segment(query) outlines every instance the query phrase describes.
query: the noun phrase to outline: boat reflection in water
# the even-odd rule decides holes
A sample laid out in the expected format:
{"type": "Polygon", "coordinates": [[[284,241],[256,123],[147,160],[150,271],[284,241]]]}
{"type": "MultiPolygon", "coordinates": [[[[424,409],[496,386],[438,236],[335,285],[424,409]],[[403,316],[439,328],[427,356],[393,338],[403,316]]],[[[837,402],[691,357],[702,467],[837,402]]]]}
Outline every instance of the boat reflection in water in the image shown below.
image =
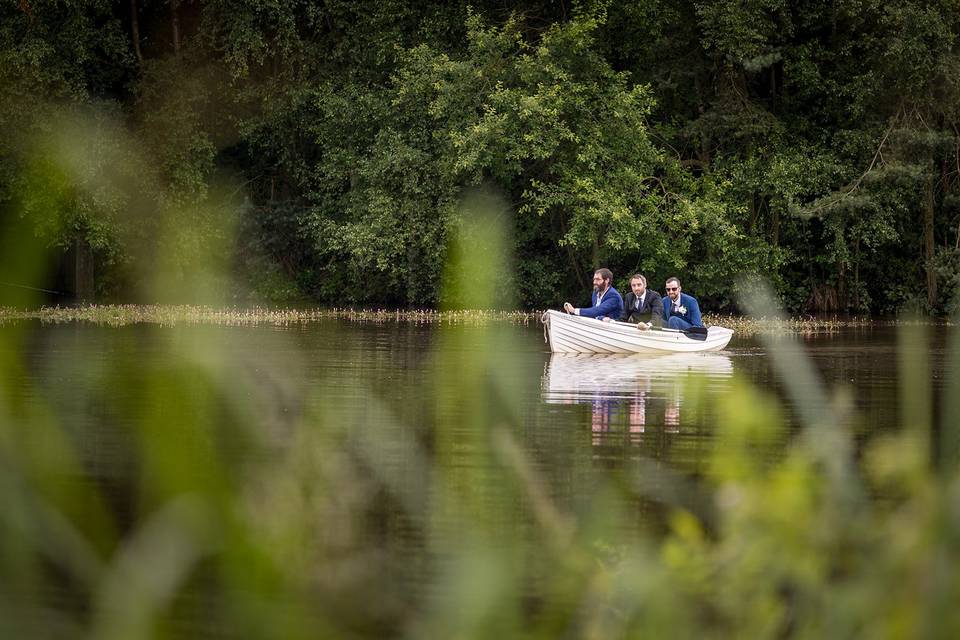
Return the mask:
{"type": "Polygon", "coordinates": [[[728,356],[716,353],[701,352],[697,353],[675,353],[663,355],[625,354],[581,354],[553,353],[545,369],[542,385],[542,397],[547,403],[564,404],[591,404],[591,426],[595,445],[601,443],[608,434],[627,433],[630,440],[638,440],[648,428],[660,426],[667,432],[679,432],[681,423],[682,389],[687,373],[705,376],[708,385],[726,385],[733,372],[733,364],[728,356]]]}

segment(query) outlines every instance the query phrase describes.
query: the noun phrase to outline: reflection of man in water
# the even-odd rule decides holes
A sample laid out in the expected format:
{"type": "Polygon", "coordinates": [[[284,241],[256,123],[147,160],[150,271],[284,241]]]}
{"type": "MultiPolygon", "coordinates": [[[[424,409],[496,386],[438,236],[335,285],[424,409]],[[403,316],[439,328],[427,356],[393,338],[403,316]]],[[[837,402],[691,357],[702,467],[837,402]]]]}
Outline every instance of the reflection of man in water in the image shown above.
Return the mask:
{"type": "Polygon", "coordinates": [[[619,292],[612,287],[613,274],[609,269],[601,268],[594,273],[593,282],[592,305],[588,308],[575,308],[568,302],[564,302],[564,310],[568,313],[582,316],[602,319],[611,318],[615,319],[619,318],[623,310],[623,300],[619,292]]]}
{"type": "Polygon", "coordinates": [[[626,417],[626,426],[629,434],[641,434],[645,433],[646,417],[646,390],[638,391],[638,395],[625,402],[606,398],[598,398],[593,401],[591,407],[591,430],[593,434],[593,444],[600,444],[601,440],[600,434],[608,433],[613,430],[617,421],[615,416],[626,417]]]}
{"type": "Polygon", "coordinates": [[[678,432],[680,423],[680,399],[679,398],[669,401],[666,407],[664,417],[664,424],[667,431],[672,432],[678,432]]]}
{"type": "Polygon", "coordinates": [[[645,418],[646,406],[646,392],[640,392],[639,396],[634,399],[630,402],[629,427],[630,433],[643,433],[645,430],[646,416],[645,418]]]}
{"type": "Polygon", "coordinates": [[[597,399],[593,401],[591,411],[591,429],[594,433],[605,432],[609,431],[611,426],[613,410],[613,403],[608,399],[597,399]]]}
{"type": "Polygon", "coordinates": [[[610,432],[613,414],[613,403],[608,399],[602,399],[598,398],[592,402],[591,411],[591,429],[592,433],[591,444],[596,447],[601,444],[604,436],[600,435],[610,432]]]}
{"type": "Polygon", "coordinates": [[[666,425],[671,426],[678,426],[680,418],[680,410],[679,403],[672,403],[667,405],[665,412],[665,416],[664,420],[666,425]]]}

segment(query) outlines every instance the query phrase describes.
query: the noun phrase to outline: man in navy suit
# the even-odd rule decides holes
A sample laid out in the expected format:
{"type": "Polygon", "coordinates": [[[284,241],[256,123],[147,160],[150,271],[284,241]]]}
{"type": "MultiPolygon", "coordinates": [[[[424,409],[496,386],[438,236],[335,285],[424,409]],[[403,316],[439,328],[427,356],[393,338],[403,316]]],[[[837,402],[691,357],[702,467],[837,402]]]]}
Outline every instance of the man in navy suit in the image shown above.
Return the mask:
{"type": "Polygon", "coordinates": [[[698,301],[693,297],[681,292],[681,285],[679,279],[675,277],[669,277],[665,284],[667,295],[662,299],[663,305],[663,315],[668,327],[675,329],[686,330],[692,327],[703,327],[698,301]]]}
{"type": "Polygon", "coordinates": [[[631,292],[626,294],[623,312],[619,320],[638,324],[638,328],[646,330],[650,326],[661,327],[663,323],[663,304],[660,295],[655,291],[646,288],[647,282],[645,277],[641,274],[634,274],[630,280],[631,292]]]}
{"type": "Polygon", "coordinates": [[[564,308],[567,313],[588,317],[603,319],[607,318],[619,319],[623,310],[623,300],[620,294],[612,286],[613,273],[609,269],[600,268],[593,275],[593,291],[591,308],[575,308],[568,302],[564,302],[564,308]]]}

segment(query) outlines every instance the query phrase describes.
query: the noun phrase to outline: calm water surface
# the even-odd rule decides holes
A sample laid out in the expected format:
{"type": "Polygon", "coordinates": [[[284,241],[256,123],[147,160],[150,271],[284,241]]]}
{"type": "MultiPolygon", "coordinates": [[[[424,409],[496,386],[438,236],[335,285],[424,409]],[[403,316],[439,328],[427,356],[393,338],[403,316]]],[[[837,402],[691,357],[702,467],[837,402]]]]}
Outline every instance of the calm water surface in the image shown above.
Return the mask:
{"type": "MultiPolygon", "coordinates": [[[[52,408],[84,454],[91,476],[122,476],[128,469],[123,443],[134,431],[122,421],[136,417],[121,408],[151,402],[156,388],[130,377],[138,371],[200,367],[232,399],[271,445],[281,448],[298,425],[319,418],[362,439],[390,429],[406,429],[429,441],[438,433],[463,433],[475,425],[476,404],[498,399],[509,404],[511,428],[546,476],[564,476],[572,459],[593,461],[584,477],[562,489],[573,497],[591,492],[591,475],[604,475],[608,462],[644,455],[676,468],[696,470],[717,429],[711,404],[739,378],[780,395],[783,385],[764,346],[758,339],[734,337],[729,349],[719,353],[670,355],[653,357],[549,354],[539,327],[444,327],[405,325],[357,325],[333,322],[292,328],[38,326],[26,328],[25,374],[15,391],[27,402],[52,408]],[[689,408],[685,396],[687,376],[692,373],[703,377],[706,399],[689,408]]],[[[858,409],[850,421],[859,433],[890,429],[897,424],[897,336],[895,328],[886,327],[799,339],[807,355],[827,385],[850,392],[858,409]]],[[[942,331],[935,332],[930,352],[930,378],[934,392],[942,385],[945,354],[942,331]]],[[[445,463],[469,464],[469,443],[475,434],[465,433],[462,461],[454,448],[445,463]]],[[[249,454],[249,448],[239,446],[236,455],[249,454]]],[[[204,393],[187,385],[185,393],[204,393]]]]}
{"type": "MultiPolygon", "coordinates": [[[[444,449],[435,462],[453,468],[480,465],[479,478],[495,500],[500,468],[477,452],[492,421],[502,421],[543,475],[554,498],[570,506],[590,499],[599,483],[611,473],[637,459],[651,460],[684,473],[698,473],[718,429],[714,405],[738,378],[783,397],[783,385],[764,346],[757,339],[735,337],[728,349],[720,353],[667,355],[654,357],[549,354],[539,327],[445,327],[406,325],[361,325],[333,322],[292,328],[35,326],[27,328],[26,372],[16,391],[26,403],[51,409],[72,436],[89,475],[122,485],[133,469],[130,454],[138,413],[129,409],[159,401],[157,385],[171,387],[172,401],[200,401],[205,394],[220,393],[253,433],[244,438],[228,437],[216,443],[225,458],[267,457],[293,445],[304,426],[343,433],[403,468],[403,456],[444,449]],[[688,398],[688,373],[702,379],[694,399],[688,398]],[[202,385],[178,379],[202,373],[202,385]],[[411,450],[396,443],[410,439],[419,446],[411,450]],[[171,373],[147,378],[145,371],[171,373]]],[[[857,408],[848,425],[861,435],[896,427],[898,416],[896,329],[887,327],[800,339],[805,352],[829,388],[849,391],[857,408]]],[[[931,385],[935,392],[942,386],[945,352],[941,332],[937,332],[929,353],[931,385]]],[[[189,439],[191,415],[170,408],[170,418],[189,439]]],[[[788,401],[785,412],[795,428],[798,420],[788,401]]]]}
{"type": "MultiPolygon", "coordinates": [[[[782,397],[785,388],[766,349],[758,339],[734,337],[728,351],[646,357],[550,355],[538,326],[472,327],[466,326],[366,325],[332,322],[291,328],[39,326],[22,324],[0,328],[6,356],[20,358],[20,374],[11,381],[14,404],[23,404],[25,415],[51,415],[67,432],[81,463],[67,480],[101,487],[118,519],[132,528],[145,509],[138,487],[145,473],[143,414],[159,415],[185,455],[210,443],[239,485],[265,483],[263,470],[315,464],[330,490],[343,496],[346,511],[354,500],[363,506],[362,528],[354,515],[343,520],[351,526],[319,581],[373,595],[382,603],[376,618],[387,628],[414,594],[430,591],[433,571],[425,540],[456,540],[467,526],[507,528],[536,540],[530,505],[504,483],[503,447],[518,449],[545,496],[559,512],[577,517],[587,512],[609,486],[647,481],[620,526],[629,531],[662,531],[665,510],[658,496],[673,494],[673,482],[697,482],[719,430],[717,406],[740,380],[782,397]],[[438,479],[462,492],[465,512],[480,511],[476,521],[449,509],[439,516],[428,506],[433,494],[425,488],[438,479]]],[[[895,428],[898,422],[897,335],[894,328],[876,328],[801,339],[806,354],[830,389],[844,388],[857,408],[847,424],[860,437],[895,428]]],[[[929,352],[929,377],[934,392],[941,388],[946,360],[942,331],[937,331],[929,352]]],[[[203,631],[203,624],[184,613],[184,628],[203,631]]],[[[787,404],[786,415],[793,429],[799,428],[797,413],[787,404]]],[[[261,507],[268,518],[274,506],[266,497],[261,507]]],[[[370,616],[345,606],[343,615],[370,616]]],[[[318,531],[338,523],[317,523],[318,531]]]]}

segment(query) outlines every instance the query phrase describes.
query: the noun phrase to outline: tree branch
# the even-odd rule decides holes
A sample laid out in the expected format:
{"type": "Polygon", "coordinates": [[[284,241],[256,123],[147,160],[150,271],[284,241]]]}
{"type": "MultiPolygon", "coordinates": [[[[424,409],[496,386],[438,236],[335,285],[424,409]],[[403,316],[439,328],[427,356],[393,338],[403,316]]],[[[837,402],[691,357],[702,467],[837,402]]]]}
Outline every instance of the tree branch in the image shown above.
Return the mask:
{"type": "Polygon", "coordinates": [[[859,188],[864,179],[873,169],[879,159],[883,160],[881,151],[894,127],[894,123],[891,124],[884,135],[867,170],[854,181],[847,190],[831,201],[814,208],[809,211],[810,214],[814,214],[827,208],[837,204],[849,196],[859,188]]]}

